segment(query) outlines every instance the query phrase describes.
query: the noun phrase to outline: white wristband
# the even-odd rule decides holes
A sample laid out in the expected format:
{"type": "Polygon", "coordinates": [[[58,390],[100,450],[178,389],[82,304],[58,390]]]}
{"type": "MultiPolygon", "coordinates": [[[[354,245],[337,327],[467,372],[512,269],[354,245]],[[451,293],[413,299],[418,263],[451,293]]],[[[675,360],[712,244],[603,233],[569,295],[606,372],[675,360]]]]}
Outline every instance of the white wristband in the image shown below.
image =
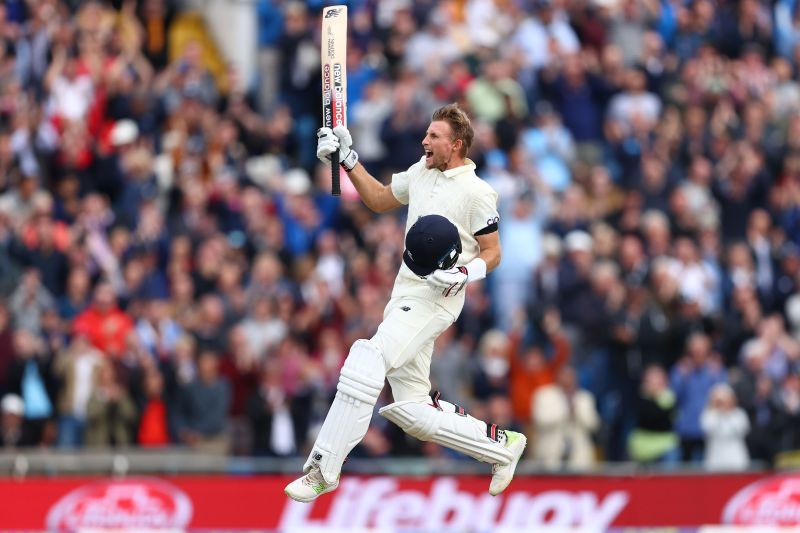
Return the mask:
{"type": "Polygon", "coordinates": [[[481,280],[485,278],[487,273],[487,266],[484,260],[479,257],[477,257],[464,266],[467,270],[467,282],[471,282],[481,280]]]}

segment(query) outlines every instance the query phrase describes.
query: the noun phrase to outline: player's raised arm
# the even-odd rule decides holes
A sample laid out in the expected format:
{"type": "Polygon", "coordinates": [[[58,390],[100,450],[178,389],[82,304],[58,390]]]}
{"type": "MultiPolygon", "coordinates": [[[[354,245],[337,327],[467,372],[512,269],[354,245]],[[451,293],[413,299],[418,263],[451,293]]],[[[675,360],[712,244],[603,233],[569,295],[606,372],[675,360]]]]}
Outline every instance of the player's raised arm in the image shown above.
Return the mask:
{"type": "Polygon", "coordinates": [[[340,163],[348,173],[350,179],[366,206],[372,210],[379,213],[394,209],[402,205],[400,201],[394,195],[390,186],[382,184],[370,174],[358,160],[358,154],[351,148],[352,138],[346,127],[338,126],[333,130],[321,127],[318,131],[318,138],[317,157],[324,163],[330,162],[330,155],[338,151],[340,163]]]}
{"type": "Polygon", "coordinates": [[[475,236],[479,246],[480,250],[478,257],[483,260],[486,266],[486,273],[490,272],[499,265],[501,258],[501,246],[498,232],[495,231],[490,233],[475,236]]]}

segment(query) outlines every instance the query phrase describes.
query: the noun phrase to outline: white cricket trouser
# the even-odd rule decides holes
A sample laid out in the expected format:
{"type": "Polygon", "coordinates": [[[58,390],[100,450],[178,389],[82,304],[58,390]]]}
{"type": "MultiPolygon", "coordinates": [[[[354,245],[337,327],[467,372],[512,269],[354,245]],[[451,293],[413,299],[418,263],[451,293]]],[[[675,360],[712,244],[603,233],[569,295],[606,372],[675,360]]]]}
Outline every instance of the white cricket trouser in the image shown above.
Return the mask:
{"type": "Polygon", "coordinates": [[[428,401],[431,386],[429,375],[435,339],[454,322],[456,317],[433,302],[411,297],[398,297],[390,300],[384,312],[384,319],[370,341],[383,353],[386,363],[386,377],[391,387],[395,402],[404,401],[428,401]]]}
{"type": "Polygon", "coordinates": [[[327,482],[332,483],[336,481],[346,456],[367,432],[374,406],[384,385],[384,378],[388,379],[396,401],[427,402],[430,388],[429,373],[434,340],[455,321],[455,316],[433,303],[420,298],[399,297],[391,300],[384,312],[384,319],[372,339],[355,341],[341,370],[336,395],[304,467],[305,472],[316,464],[327,482]]]}

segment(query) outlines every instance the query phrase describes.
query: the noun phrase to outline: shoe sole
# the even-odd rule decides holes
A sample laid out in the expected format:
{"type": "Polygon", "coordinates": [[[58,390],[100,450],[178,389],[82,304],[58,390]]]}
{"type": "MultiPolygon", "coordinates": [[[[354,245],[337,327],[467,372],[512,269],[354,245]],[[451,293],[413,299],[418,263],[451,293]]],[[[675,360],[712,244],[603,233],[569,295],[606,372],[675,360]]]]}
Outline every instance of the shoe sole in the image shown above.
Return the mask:
{"type": "Polygon", "coordinates": [[[515,458],[510,464],[510,476],[508,482],[501,489],[494,492],[490,490],[489,492],[492,496],[496,496],[503,492],[510,484],[513,479],[515,472],[516,467],[518,463],[522,456],[527,444],[527,438],[522,434],[520,438],[521,446],[519,449],[518,453],[515,453],[515,458]]]}
{"type": "Polygon", "coordinates": [[[339,487],[337,482],[336,484],[329,487],[317,494],[310,498],[302,498],[298,496],[292,495],[286,488],[284,490],[285,495],[291,499],[303,503],[308,503],[312,502],[322,495],[332,491],[339,487]]]}

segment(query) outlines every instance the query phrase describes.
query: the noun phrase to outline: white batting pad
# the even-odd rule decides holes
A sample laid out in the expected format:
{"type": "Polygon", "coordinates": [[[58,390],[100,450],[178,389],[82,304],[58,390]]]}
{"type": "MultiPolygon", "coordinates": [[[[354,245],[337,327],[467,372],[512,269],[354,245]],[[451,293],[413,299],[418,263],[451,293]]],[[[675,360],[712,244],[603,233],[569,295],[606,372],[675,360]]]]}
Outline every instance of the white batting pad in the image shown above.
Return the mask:
{"type": "Polygon", "coordinates": [[[361,339],[353,344],[341,370],[336,395],[303,469],[307,473],[313,464],[319,465],[323,478],[329,483],[334,483],[339,476],[343,462],[351,450],[366,434],[374,407],[384,385],[385,373],[385,363],[382,354],[370,341],[361,339]]]}
{"type": "Polygon", "coordinates": [[[383,407],[379,412],[382,416],[395,423],[407,433],[423,441],[431,441],[460,452],[486,463],[506,465],[513,460],[513,455],[506,447],[491,439],[486,434],[486,424],[468,415],[443,411],[428,403],[409,401],[401,401],[383,407]]]}

